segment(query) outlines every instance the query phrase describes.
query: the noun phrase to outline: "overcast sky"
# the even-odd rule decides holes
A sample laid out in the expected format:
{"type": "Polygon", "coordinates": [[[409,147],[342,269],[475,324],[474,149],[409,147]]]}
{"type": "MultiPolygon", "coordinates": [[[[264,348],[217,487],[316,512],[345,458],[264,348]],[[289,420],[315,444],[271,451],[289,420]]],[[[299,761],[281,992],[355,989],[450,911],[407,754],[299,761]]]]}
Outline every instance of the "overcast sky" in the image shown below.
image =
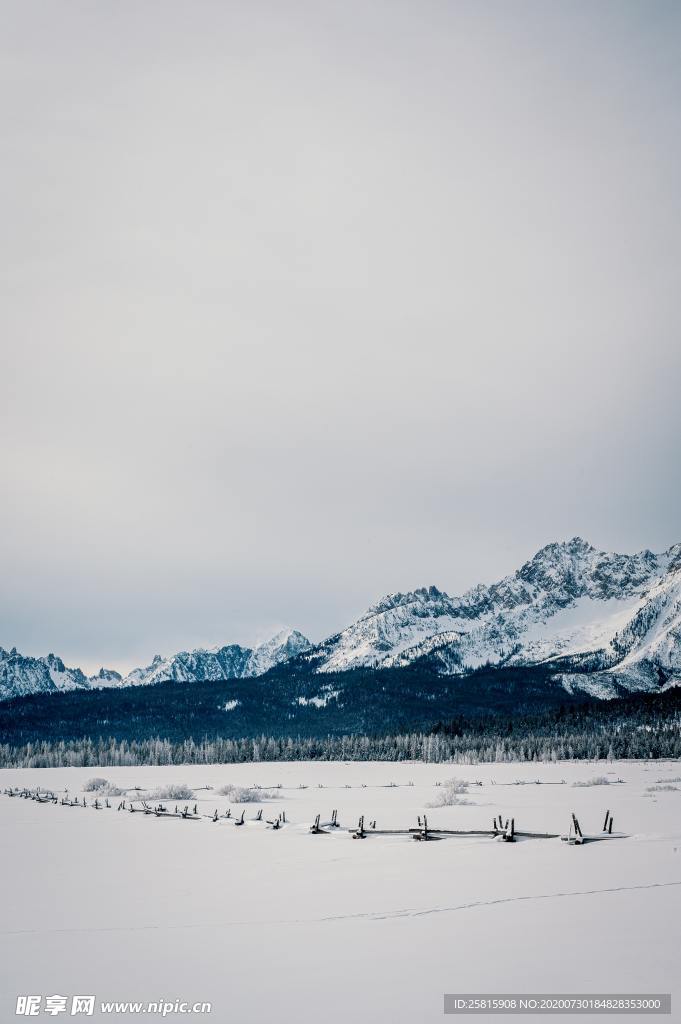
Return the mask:
{"type": "Polygon", "coordinates": [[[279,625],[295,625],[315,640],[344,626],[384,593],[433,583],[452,593],[508,573],[546,542],[580,534],[607,550],[663,549],[681,539],[681,188],[681,6],[678,2],[390,0],[115,2],[6,0],[0,10],[1,366],[0,644],[35,655],[56,651],[70,664],[126,668],[187,647],[259,640],[279,625]]]}

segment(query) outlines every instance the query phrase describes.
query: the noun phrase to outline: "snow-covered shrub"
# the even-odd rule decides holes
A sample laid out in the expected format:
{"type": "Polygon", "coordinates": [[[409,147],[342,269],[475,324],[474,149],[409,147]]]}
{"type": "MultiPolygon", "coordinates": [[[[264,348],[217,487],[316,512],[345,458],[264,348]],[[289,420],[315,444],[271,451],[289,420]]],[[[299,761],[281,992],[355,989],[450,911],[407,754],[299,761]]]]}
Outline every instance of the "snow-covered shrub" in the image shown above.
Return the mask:
{"type": "Polygon", "coordinates": [[[648,787],[646,791],[649,792],[678,791],[679,791],[679,787],[669,783],[664,784],[658,784],[648,787]]]}
{"type": "Polygon", "coordinates": [[[681,783],[681,776],[671,777],[661,778],[657,780],[657,784],[668,784],[681,783]]]}
{"type": "Polygon", "coordinates": [[[471,802],[461,795],[468,792],[468,783],[464,780],[452,778],[439,785],[438,791],[434,800],[426,806],[437,807],[461,805],[469,805],[471,802]]]}
{"type": "Polygon", "coordinates": [[[219,790],[220,794],[229,798],[230,802],[239,804],[246,803],[257,803],[271,798],[271,794],[261,789],[240,787],[228,783],[219,790]]]}
{"type": "Polygon", "coordinates": [[[99,777],[94,777],[86,781],[83,787],[83,792],[94,792],[98,797],[117,796],[121,796],[125,791],[119,788],[105,778],[99,777]]]}
{"type": "Polygon", "coordinates": [[[572,785],[575,787],[589,787],[606,785],[610,785],[611,781],[605,776],[595,776],[587,780],[581,781],[575,781],[572,785]]]}
{"type": "Polygon", "coordinates": [[[446,787],[442,787],[440,792],[437,795],[436,799],[426,804],[427,807],[434,808],[438,807],[471,805],[472,801],[453,792],[446,787]]]}
{"type": "Polygon", "coordinates": [[[466,793],[468,792],[468,781],[453,777],[443,782],[442,786],[457,794],[466,793]]]}
{"type": "Polygon", "coordinates": [[[172,783],[158,789],[147,794],[147,799],[166,800],[189,800],[194,798],[194,792],[188,785],[181,783],[172,783]]]}
{"type": "Polygon", "coordinates": [[[86,781],[83,787],[83,792],[97,792],[109,785],[108,780],[101,777],[93,777],[86,781]]]}

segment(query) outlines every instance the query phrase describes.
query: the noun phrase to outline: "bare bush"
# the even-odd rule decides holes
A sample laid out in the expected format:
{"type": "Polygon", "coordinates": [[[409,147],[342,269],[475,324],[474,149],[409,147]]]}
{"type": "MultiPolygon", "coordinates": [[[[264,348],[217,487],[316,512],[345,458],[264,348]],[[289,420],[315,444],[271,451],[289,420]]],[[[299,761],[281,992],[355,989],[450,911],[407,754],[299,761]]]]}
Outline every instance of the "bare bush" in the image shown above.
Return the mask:
{"type": "Polygon", "coordinates": [[[450,790],[454,793],[459,794],[468,792],[468,781],[453,777],[442,782],[442,786],[450,790]]]}
{"type": "Polygon", "coordinates": [[[470,805],[472,803],[460,794],[468,793],[468,784],[465,780],[461,780],[456,778],[452,778],[439,785],[435,799],[426,806],[430,807],[434,807],[470,805]]]}
{"type": "Polygon", "coordinates": [[[152,791],[147,794],[147,799],[166,800],[189,800],[194,798],[194,792],[188,785],[181,783],[173,783],[152,791]]]}
{"type": "Polygon", "coordinates": [[[576,781],[572,783],[572,787],[589,787],[607,785],[613,784],[606,776],[595,776],[587,780],[581,781],[576,781]]]}
{"type": "Polygon", "coordinates": [[[669,783],[664,784],[657,784],[649,787],[645,790],[650,793],[652,792],[679,791],[679,787],[669,783]]]}
{"type": "Polygon", "coordinates": [[[83,792],[92,792],[99,796],[105,797],[108,796],[118,796],[123,795],[124,791],[113,784],[106,779],[101,777],[94,777],[87,780],[83,787],[83,792]]]}
{"type": "Polygon", "coordinates": [[[82,786],[84,792],[97,792],[109,784],[107,779],[100,777],[92,777],[84,783],[83,788],[82,786]]]}
{"type": "Polygon", "coordinates": [[[220,794],[229,798],[230,802],[239,804],[246,803],[257,803],[272,798],[272,794],[262,789],[239,787],[231,784],[227,784],[218,791],[220,794]]]}
{"type": "Polygon", "coordinates": [[[474,802],[452,793],[448,789],[443,788],[442,792],[438,794],[438,797],[433,801],[426,804],[427,807],[432,808],[448,806],[455,806],[472,805],[474,802]]]}

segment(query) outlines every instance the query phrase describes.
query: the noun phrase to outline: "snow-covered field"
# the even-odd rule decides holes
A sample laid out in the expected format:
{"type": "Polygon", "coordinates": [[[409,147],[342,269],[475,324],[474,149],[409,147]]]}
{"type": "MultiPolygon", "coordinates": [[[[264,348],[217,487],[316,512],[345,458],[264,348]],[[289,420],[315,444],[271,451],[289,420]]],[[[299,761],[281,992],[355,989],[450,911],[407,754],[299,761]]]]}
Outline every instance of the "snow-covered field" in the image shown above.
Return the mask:
{"type": "Polygon", "coordinates": [[[681,1014],[681,988],[676,993],[681,929],[681,763],[591,763],[458,766],[378,763],[297,763],[158,768],[7,770],[0,773],[0,788],[36,785],[81,796],[84,782],[97,774],[121,788],[153,789],[182,781],[194,789],[202,820],[193,821],[116,812],[120,797],[110,797],[111,809],[86,808],[47,804],[0,795],[0,869],[3,882],[0,934],[0,1020],[11,1020],[19,994],[93,994],[100,1000],[211,1002],[210,1020],[248,1024],[269,1020],[306,1022],[425,1022],[443,1019],[443,992],[673,992],[673,1014],[681,1014]],[[407,837],[372,836],[356,842],[344,828],[376,819],[378,828],[412,827],[425,810],[432,827],[489,828],[496,813],[515,818],[516,829],[565,832],[574,809],[585,832],[599,833],[607,808],[628,838],[573,847],[554,839],[505,843],[482,837],[418,843],[407,837]],[[272,799],[245,805],[247,826],[236,829],[230,819],[213,823],[208,816],[231,805],[217,790],[228,783],[270,789],[272,799]],[[471,783],[461,805],[429,808],[452,775],[471,783]],[[321,836],[308,832],[316,813],[327,821],[335,807],[342,828],[321,836]],[[276,832],[253,820],[260,805],[270,820],[285,810],[287,825],[276,832]],[[603,775],[611,785],[572,786],[603,775]],[[662,781],[676,788],[648,791],[662,781]]]}

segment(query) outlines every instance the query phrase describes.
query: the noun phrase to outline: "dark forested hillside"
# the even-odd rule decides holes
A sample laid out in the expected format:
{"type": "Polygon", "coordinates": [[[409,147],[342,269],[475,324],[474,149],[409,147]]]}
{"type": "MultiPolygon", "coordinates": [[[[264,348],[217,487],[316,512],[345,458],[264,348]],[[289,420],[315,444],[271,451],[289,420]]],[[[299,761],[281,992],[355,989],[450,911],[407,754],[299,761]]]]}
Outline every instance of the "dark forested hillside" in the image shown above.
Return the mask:
{"type": "Polygon", "coordinates": [[[166,682],[148,686],[31,695],[0,703],[0,742],[17,743],[39,740],[68,740],[86,736],[110,736],[120,740],[140,740],[160,736],[176,742],[192,737],[225,737],[235,739],[261,735],[314,737],[336,735],[396,733],[429,729],[437,723],[461,715],[524,715],[548,708],[584,703],[586,695],[572,696],[550,678],[549,671],[541,668],[485,669],[462,676],[443,676],[430,668],[419,666],[380,670],[360,670],[315,675],[305,666],[293,666],[274,670],[259,678],[184,683],[166,682]]]}
{"type": "Polygon", "coordinates": [[[517,759],[540,757],[679,756],[680,689],[607,701],[571,695],[553,681],[547,668],[485,668],[463,676],[444,676],[422,665],[396,669],[348,671],[320,676],[295,663],[254,678],[185,683],[167,682],[150,686],[32,695],[0,703],[0,764],[119,763],[335,757],[517,759]]]}
{"type": "MultiPolygon", "coordinates": [[[[170,738],[119,739],[103,732],[68,740],[40,740],[0,743],[0,767],[100,766],[229,763],[249,761],[310,760],[370,760],[478,763],[488,761],[527,761],[616,758],[681,758],[681,689],[671,689],[662,693],[622,698],[610,702],[596,701],[555,707],[538,713],[505,713],[464,716],[438,723],[429,730],[394,734],[306,736],[264,735],[234,739],[226,736],[170,738]]],[[[103,730],[109,723],[99,721],[103,730]]]]}

